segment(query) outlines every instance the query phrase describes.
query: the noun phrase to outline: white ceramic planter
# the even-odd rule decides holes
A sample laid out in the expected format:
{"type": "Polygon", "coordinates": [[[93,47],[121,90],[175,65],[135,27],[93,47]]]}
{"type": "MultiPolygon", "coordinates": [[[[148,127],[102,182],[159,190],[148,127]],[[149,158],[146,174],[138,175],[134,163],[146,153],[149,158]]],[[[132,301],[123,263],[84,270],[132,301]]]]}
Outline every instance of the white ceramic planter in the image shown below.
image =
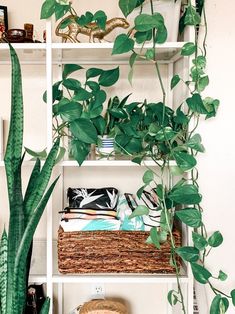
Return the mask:
{"type": "MultiPolygon", "coordinates": [[[[164,18],[165,24],[168,31],[168,34],[167,41],[173,41],[171,42],[177,41],[178,36],[179,22],[180,16],[181,0],[177,0],[176,2],[173,0],[154,0],[153,3],[154,8],[154,12],[157,12],[161,14],[164,18]]],[[[139,14],[141,8],[137,8],[129,15],[128,20],[133,26],[135,17],[139,14]]],[[[143,4],[143,8],[142,13],[149,14],[151,14],[151,5],[149,0],[143,4]]]]}
{"type": "Polygon", "coordinates": [[[99,142],[99,146],[96,147],[97,153],[103,156],[104,158],[107,157],[114,152],[114,138],[111,138],[106,135],[102,136],[104,137],[100,137],[99,142]]]}

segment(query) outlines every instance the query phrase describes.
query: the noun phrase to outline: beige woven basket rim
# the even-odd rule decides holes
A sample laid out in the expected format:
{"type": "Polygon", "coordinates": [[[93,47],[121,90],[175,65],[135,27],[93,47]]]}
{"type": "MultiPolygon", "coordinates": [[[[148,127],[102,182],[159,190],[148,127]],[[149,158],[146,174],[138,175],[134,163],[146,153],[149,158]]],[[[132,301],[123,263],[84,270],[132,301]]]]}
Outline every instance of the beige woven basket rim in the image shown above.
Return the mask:
{"type": "Polygon", "coordinates": [[[110,314],[114,313],[117,314],[128,314],[126,307],[121,303],[116,301],[104,300],[91,300],[93,301],[86,302],[81,308],[79,312],[79,314],[96,314],[101,313],[99,314],[105,313],[110,314]],[[101,311],[105,311],[106,312],[101,312],[101,311]]]}

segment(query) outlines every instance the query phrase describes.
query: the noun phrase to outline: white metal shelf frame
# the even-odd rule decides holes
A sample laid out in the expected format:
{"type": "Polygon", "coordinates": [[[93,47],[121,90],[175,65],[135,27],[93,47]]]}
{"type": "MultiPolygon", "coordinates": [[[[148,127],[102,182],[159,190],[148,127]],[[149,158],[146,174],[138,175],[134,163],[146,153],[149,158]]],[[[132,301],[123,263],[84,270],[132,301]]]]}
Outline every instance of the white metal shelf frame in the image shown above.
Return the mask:
{"type": "MultiPolygon", "coordinates": [[[[53,56],[54,51],[59,51],[72,50],[80,52],[92,51],[96,50],[103,51],[106,49],[111,54],[113,44],[109,43],[101,44],[90,43],[78,44],[52,43],[52,29],[51,20],[46,21],[47,38],[47,42],[40,44],[13,44],[15,49],[29,52],[30,50],[43,52],[42,53],[42,60],[22,60],[22,64],[46,64],[47,98],[47,145],[48,151],[52,146],[52,91],[51,87],[53,83],[52,64],[62,65],[66,63],[75,62],[86,64],[127,64],[127,59],[111,59],[107,61],[103,60],[79,60],[75,58],[70,60],[68,59],[64,60],[61,52],[58,58],[53,56]],[[43,53],[46,54],[45,59],[43,53]]],[[[65,283],[90,283],[94,282],[125,283],[165,283],[171,285],[176,283],[176,277],[172,275],[129,276],[125,275],[83,276],[53,275],[53,248],[52,229],[52,199],[48,204],[46,213],[47,215],[47,268],[45,276],[37,275],[30,276],[30,281],[39,283],[45,281],[47,285],[47,293],[49,297],[53,299],[53,284],[61,285],[65,283]]],[[[184,42],[178,42],[176,43],[166,43],[160,46],[157,44],[156,49],[168,52],[172,56],[168,59],[164,57],[160,62],[169,66],[169,70],[168,77],[172,76],[173,72],[173,64],[182,57],[180,54],[180,49],[184,44],[184,42]]],[[[88,167],[101,166],[122,167],[131,166],[135,167],[138,166],[127,160],[115,160],[111,161],[101,160],[96,161],[85,161],[83,166],[88,167]]],[[[181,281],[187,285],[188,314],[193,312],[191,312],[193,301],[193,279],[191,271],[188,266],[187,274],[181,277],[181,281]]],[[[60,167],[73,167],[77,166],[76,161],[65,161],[57,165],[60,167]]],[[[0,53],[8,48],[8,44],[0,44],[0,53]]],[[[155,164],[149,160],[144,163],[148,166],[154,166],[155,164]]],[[[190,40],[194,35],[192,31],[187,33],[190,40]]],[[[8,64],[10,61],[2,60],[0,64],[8,64]]],[[[26,166],[32,166],[32,162],[23,163],[26,166]]],[[[5,165],[0,160],[0,168],[5,165]]],[[[50,314],[54,313],[51,305],[50,314]]],[[[170,96],[172,91],[168,90],[170,96]]],[[[172,102],[172,95],[170,99],[172,102]]],[[[142,62],[141,64],[147,64],[142,62]]]]}

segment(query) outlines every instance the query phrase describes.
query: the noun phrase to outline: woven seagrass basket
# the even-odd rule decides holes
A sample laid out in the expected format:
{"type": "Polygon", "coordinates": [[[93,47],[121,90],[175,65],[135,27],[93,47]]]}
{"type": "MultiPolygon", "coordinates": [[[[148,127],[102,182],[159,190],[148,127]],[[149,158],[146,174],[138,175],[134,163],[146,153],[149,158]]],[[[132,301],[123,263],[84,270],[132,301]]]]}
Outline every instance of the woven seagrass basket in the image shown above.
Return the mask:
{"type": "MultiPolygon", "coordinates": [[[[170,246],[169,239],[162,245],[160,250],[156,249],[154,245],[146,244],[146,240],[149,236],[149,232],[139,231],[92,231],[64,232],[60,226],[58,233],[58,268],[60,272],[64,274],[81,273],[174,273],[175,269],[170,264],[170,246]]],[[[176,246],[181,246],[181,233],[177,230],[173,230],[176,246]]]]}
{"type": "Polygon", "coordinates": [[[104,300],[93,300],[84,304],[81,308],[79,312],[79,314],[128,314],[128,312],[126,308],[122,303],[114,301],[104,300]]]}

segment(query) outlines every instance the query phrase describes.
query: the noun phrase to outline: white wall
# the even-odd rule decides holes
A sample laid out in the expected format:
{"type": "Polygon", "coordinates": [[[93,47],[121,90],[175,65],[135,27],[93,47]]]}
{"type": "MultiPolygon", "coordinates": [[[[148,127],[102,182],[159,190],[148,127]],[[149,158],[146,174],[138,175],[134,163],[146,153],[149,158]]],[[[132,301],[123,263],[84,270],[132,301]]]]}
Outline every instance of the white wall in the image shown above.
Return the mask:
{"type": "MultiPolygon", "coordinates": [[[[207,0],[208,34],[207,44],[208,58],[208,64],[207,71],[210,77],[210,84],[205,94],[220,99],[221,105],[217,117],[201,124],[200,129],[206,149],[206,153],[200,159],[199,167],[201,191],[203,195],[204,218],[209,232],[220,230],[224,237],[224,242],[222,246],[214,250],[208,260],[212,270],[217,274],[220,269],[224,270],[229,276],[227,282],[219,284],[220,288],[224,289],[228,292],[235,287],[235,249],[234,242],[235,236],[234,232],[235,210],[235,143],[234,139],[235,131],[234,115],[235,117],[234,85],[235,61],[234,57],[235,41],[234,14],[235,6],[235,2],[230,0],[207,0]]],[[[235,313],[234,308],[230,308],[229,313],[235,313]]],[[[210,297],[212,293],[207,293],[210,297]]]]}
{"type": "MultiPolygon", "coordinates": [[[[221,105],[217,117],[201,124],[200,129],[203,139],[204,144],[207,149],[206,154],[202,155],[199,162],[200,181],[201,191],[203,195],[203,206],[205,210],[204,216],[209,232],[216,230],[220,230],[224,236],[224,244],[219,248],[214,250],[209,259],[209,264],[216,274],[222,268],[229,276],[227,283],[222,283],[221,286],[225,287],[228,293],[235,285],[235,272],[234,268],[235,262],[234,232],[235,190],[235,167],[233,161],[235,158],[235,143],[233,135],[235,132],[234,118],[235,114],[235,104],[233,99],[235,64],[234,58],[235,40],[235,32],[233,23],[234,19],[235,3],[230,0],[207,0],[208,30],[208,38],[207,43],[208,47],[208,72],[210,76],[210,84],[205,94],[220,99],[221,105]]],[[[39,18],[34,12],[39,10],[41,1],[34,1],[37,5],[29,18],[27,9],[33,1],[1,0],[1,4],[11,7],[15,6],[15,10],[12,9],[10,13],[10,27],[22,27],[24,22],[29,22],[39,18]]],[[[45,75],[43,67],[38,71],[38,69],[31,70],[26,66],[22,69],[25,74],[25,99],[30,109],[30,95],[26,97],[27,90],[32,82],[32,72],[36,71],[41,76],[45,75]]],[[[167,311],[153,303],[149,307],[143,303],[143,307],[135,310],[133,314],[143,313],[150,314],[153,309],[156,305],[156,312],[164,314],[167,311]],[[150,310],[144,311],[145,306],[150,310]]],[[[41,120],[45,114],[45,108],[41,111],[39,106],[44,106],[41,100],[41,95],[45,85],[39,82],[37,96],[38,101],[32,100],[38,109],[38,113],[41,112],[41,120]]],[[[41,21],[36,24],[38,35],[37,37],[41,39],[41,34],[45,26],[41,21]]],[[[10,109],[1,104],[1,114],[6,120],[10,109]]],[[[0,79],[5,79],[8,71],[5,67],[1,67],[1,72],[0,79]]],[[[36,143],[40,143],[40,148],[45,146],[45,138],[38,138],[36,143]]],[[[141,290],[137,290],[130,297],[134,302],[141,290]]],[[[2,213],[0,224],[2,228],[7,219],[2,213]]],[[[35,127],[35,133],[40,134],[41,124],[35,127]]],[[[9,103],[9,95],[7,92],[4,97],[5,103],[9,103]]],[[[0,87],[1,96],[5,87],[1,82],[0,87]]],[[[142,291],[146,291],[152,287],[144,286],[142,291]]],[[[26,136],[27,145],[31,143],[30,138],[26,136]]],[[[35,148],[36,142],[34,141],[30,147],[35,148]]],[[[45,232],[41,232],[38,236],[45,236],[45,232]]],[[[7,208],[6,200],[4,199],[4,207],[7,208]]],[[[235,309],[230,309],[229,313],[233,313],[235,309]]],[[[1,168],[1,179],[3,176],[3,171],[1,168]]],[[[45,230],[42,226],[39,230],[45,230]]],[[[154,295],[160,295],[156,291],[154,295]]],[[[202,292],[203,287],[199,286],[202,292]]],[[[31,115],[30,110],[27,114],[31,115]]],[[[55,216],[57,211],[55,207],[55,216]]],[[[43,224],[45,227],[45,219],[43,224]]],[[[207,309],[204,313],[208,313],[207,309]]],[[[113,291],[114,287],[110,289],[113,291]]]]}

